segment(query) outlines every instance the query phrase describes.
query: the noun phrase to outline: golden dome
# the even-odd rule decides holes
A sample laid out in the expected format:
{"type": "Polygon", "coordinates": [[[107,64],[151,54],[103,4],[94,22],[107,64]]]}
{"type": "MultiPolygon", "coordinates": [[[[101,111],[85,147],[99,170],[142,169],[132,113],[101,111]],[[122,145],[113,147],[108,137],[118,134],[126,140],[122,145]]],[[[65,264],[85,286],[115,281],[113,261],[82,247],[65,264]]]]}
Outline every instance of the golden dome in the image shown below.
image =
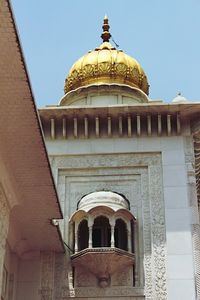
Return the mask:
{"type": "Polygon", "coordinates": [[[108,20],[105,16],[104,21],[103,29],[104,31],[101,36],[104,42],[99,47],[94,50],[89,52],[78,60],[72,67],[65,81],[64,91],[66,93],[79,87],[95,84],[99,85],[104,84],[123,84],[141,89],[144,93],[148,95],[148,91],[149,87],[148,83],[147,78],[142,68],[138,62],[133,58],[128,55],[121,50],[118,50],[112,46],[109,42],[110,37],[108,20]]]}

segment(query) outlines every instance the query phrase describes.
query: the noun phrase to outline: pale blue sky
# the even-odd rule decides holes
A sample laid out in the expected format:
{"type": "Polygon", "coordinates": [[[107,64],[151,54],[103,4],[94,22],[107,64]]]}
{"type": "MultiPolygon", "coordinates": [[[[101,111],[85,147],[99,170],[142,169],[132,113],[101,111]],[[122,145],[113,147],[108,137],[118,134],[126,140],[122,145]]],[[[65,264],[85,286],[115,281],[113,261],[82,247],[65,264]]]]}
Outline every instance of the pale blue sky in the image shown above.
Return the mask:
{"type": "Polygon", "coordinates": [[[13,7],[30,76],[37,105],[41,107],[50,104],[57,104],[63,95],[64,80],[72,64],[89,50],[93,49],[101,43],[100,35],[104,14],[109,16],[111,33],[122,50],[135,58],[140,62],[148,77],[150,85],[150,97],[154,99],[161,99],[169,103],[179,91],[191,101],[200,100],[200,0],[103,0],[99,1],[90,0],[12,0],[13,7]]]}

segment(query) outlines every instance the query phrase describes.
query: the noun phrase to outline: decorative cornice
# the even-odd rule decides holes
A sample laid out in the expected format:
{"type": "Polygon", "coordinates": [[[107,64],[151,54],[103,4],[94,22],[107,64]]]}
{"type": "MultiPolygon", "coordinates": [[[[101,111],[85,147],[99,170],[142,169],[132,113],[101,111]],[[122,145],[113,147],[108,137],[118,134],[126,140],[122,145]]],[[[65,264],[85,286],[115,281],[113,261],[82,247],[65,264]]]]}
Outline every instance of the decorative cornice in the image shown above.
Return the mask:
{"type": "Polygon", "coordinates": [[[87,248],[82,250],[75,254],[71,255],[71,258],[72,260],[77,258],[81,256],[86,254],[87,253],[116,253],[120,255],[124,255],[129,257],[133,259],[134,259],[135,255],[132,253],[126,251],[122,249],[109,247],[102,247],[98,248],[87,248]]]}
{"type": "Polygon", "coordinates": [[[99,114],[95,115],[82,115],[84,116],[69,114],[60,118],[51,117],[47,119],[42,118],[42,121],[45,138],[50,139],[74,139],[81,138],[79,139],[115,137],[128,137],[130,138],[134,136],[140,137],[141,136],[172,136],[181,134],[181,120],[179,114],[168,114],[164,115],[160,114],[144,114],[146,115],[131,113],[124,113],[122,114],[118,113],[115,117],[108,113],[104,115],[99,114]]]}
{"type": "Polygon", "coordinates": [[[65,106],[49,107],[39,110],[39,112],[44,133],[46,139],[56,139],[93,138],[118,137],[163,136],[190,135],[191,133],[190,122],[196,118],[197,118],[200,110],[200,103],[186,104],[175,104],[153,103],[149,103],[147,104],[104,106],[106,107],[83,106],[65,106]]]}

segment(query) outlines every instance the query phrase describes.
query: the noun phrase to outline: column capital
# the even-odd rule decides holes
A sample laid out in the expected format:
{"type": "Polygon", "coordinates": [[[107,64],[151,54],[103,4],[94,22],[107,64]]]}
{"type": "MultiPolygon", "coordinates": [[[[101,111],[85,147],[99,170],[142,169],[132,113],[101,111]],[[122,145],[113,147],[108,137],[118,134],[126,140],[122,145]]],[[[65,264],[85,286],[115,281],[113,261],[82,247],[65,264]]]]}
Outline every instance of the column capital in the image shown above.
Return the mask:
{"type": "Polygon", "coordinates": [[[109,223],[111,227],[113,226],[114,227],[116,223],[116,220],[114,216],[110,216],[109,219],[109,223]]]}
{"type": "Polygon", "coordinates": [[[88,217],[88,227],[89,227],[93,226],[94,222],[94,217],[90,215],[88,217]]]}

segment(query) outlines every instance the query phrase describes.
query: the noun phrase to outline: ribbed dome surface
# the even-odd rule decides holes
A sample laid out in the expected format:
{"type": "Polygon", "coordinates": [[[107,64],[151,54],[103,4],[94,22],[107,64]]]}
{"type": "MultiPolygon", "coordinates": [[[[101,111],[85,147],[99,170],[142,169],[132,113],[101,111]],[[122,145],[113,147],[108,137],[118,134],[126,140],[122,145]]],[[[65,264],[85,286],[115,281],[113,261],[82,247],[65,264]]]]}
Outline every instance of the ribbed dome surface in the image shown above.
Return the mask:
{"type": "Polygon", "coordinates": [[[114,83],[127,85],[141,89],[144,93],[148,94],[148,85],[147,78],[142,68],[138,62],[133,58],[128,55],[121,50],[118,50],[112,46],[109,42],[103,42],[100,46],[94,50],[89,52],[78,60],[72,67],[66,79],[65,86],[65,93],[66,93],[79,87],[85,86],[93,84],[112,84],[114,83]]]}

